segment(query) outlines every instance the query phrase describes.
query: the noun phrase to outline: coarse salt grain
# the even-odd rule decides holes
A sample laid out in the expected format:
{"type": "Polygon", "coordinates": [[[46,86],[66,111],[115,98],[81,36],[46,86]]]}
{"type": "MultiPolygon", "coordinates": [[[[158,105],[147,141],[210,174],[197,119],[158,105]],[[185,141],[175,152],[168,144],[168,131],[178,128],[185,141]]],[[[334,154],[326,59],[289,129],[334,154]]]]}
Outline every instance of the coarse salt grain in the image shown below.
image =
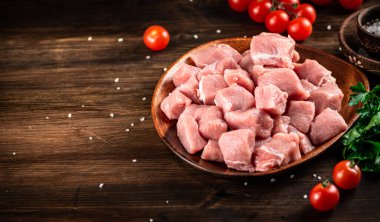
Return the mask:
{"type": "Polygon", "coordinates": [[[92,37],[90,35],[88,38],[88,41],[92,41],[92,37]]]}
{"type": "Polygon", "coordinates": [[[193,0],[189,0],[189,2],[193,2],[193,0]]]}
{"type": "Polygon", "coordinates": [[[94,138],[91,136],[90,135],[89,140],[92,140],[94,138]]]}
{"type": "Polygon", "coordinates": [[[321,180],[322,179],[321,176],[316,177],[319,179],[317,180],[321,180]]]}
{"type": "Polygon", "coordinates": [[[247,186],[248,184],[247,180],[245,183],[244,181],[244,186],[247,186]]]}
{"type": "Polygon", "coordinates": [[[115,83],[119,82],[119,78],[115,78],[114,82],[117,82],[115,83]]]}
{"type": "Polygon", "coordinates": [[[317,177],[317,173],[316,175],[314,172],[313,177],[317,177]]]}
{"type": "Polygon", "coordinates": [[[276,179],[275,178],[271,178],[270,181],[272,183],[276,182],[276,179]]]}
{"type": "Polygon", "coordinates": [[[114,117],[114,113],[110,113],[109,115],[112,119],[114,117]]]}
{"type": "Polygon", "coordinates": [[[151,218],[148,220],[151,222],[155,221],[151,218]]]}
{"type": "Polygon", "coordinates": [[[82,105],[82,108],[86,107],[84,106],[86,105],[82,105]]]}
{"type": "Polygon", "coordinates": [[[132,162],[135,163],[137,162],[137,159],[133,159],[132,162]]]}
{"type": "Polygon", "coordinates": [[[247,38],[247,35],[242,36],[245,38],[247,38]]]}
{"type": "Polygon", "coordinates": [[[169,200],[164,201],[167,203],[165,204],[169,204],[169,200]]]}
{"type": "Polygon", "coordinates": [[[296,176],[293,174],[292,174],[290,175],[290,179],[292,179],[296,176]]]}
{"type": "Polygon", "coordinates": [[[145,119],[145,117],[141,117],[140,120],[142,123],[145,119]]]}
{"type": "Polygon", "coordinates": [[[134,123],[129,124],[132,126],[134,126],[134,123]]]}
{"type": "Polygon", "coordinates": [[[15,156],[16,154],[16,152],[14,152],[11,154],[15,156]]]}
{"type": "Polygon", "coordinates": [[[221,31],[222,30],[218,29],[217,28],[216,33],[220,34],[218,33],[221,33],[221,31]]]}
{"type": "Polygon", "coordinates": [[[196,34],[193,35],[194,39],[198,39],[200,37],[196,34]]]}
{"type": "Polygon", "coordinates": [[[104,183],[100,183],[99,186],[100,190],[104,185],[104,183]]]}
{"type": "Polygon", "coordinates": [[[307,193],[306,195],[305,193],[303,196],[304,199],[307,199],[308,197],[307,193]]]}
{"type": "Polygon", "coordinates": [[[341,50],[342,52],[342,48],[341,47],[338,48],[340,52],[341,50]]]}
{"type": "Polygon", "coordinates": [[[49,119],[49,116],[44,117],[47,119],[49,119]]]}
{"type": "Polygon", "coordinates": [[[131,130],[127,128],[127,129],[124,130],[127,132],[129,132],[131,130]]]}
{"type": "Polygon", "coordinates": [[[31,129],[33,128],[30,126],[28,126],[29,131],[31,129]]]}
{"type": "Polygon", "coordinates": [[[123,42],[123,38],[118,38],[118,42],[123,42]]]}
{"type": "Polygon", "coordinates": [[[68,118],[71,118],[72,116],[72,114],[70,112],[68,115],[68,118]]]}
{"type": "Polygon", "coordinates": [[[332,26],[331,25],[327,25],[326,29],[327,27],[327,30],[331,30],[332,26]]]}
{"type": "Polygon", "coordinates": [[[151,58],[148,54],[148,56],[146,56],[146,59],[150,59],[151,58]]]}
{"type": "Polygon", "coordinates": [[[167,67],[163,68],[163,71],[166,72],[167,71],[167,67]]]}
{"type": "Polygon", "coordinates": [[[145,101],[146,99],[146,97],[143,97],[142,100],[145,101]]]}
{"type": "Polygon", "coordinates": [[[122,88],[118,87],[115,89],[119,90],[122,88]]]}

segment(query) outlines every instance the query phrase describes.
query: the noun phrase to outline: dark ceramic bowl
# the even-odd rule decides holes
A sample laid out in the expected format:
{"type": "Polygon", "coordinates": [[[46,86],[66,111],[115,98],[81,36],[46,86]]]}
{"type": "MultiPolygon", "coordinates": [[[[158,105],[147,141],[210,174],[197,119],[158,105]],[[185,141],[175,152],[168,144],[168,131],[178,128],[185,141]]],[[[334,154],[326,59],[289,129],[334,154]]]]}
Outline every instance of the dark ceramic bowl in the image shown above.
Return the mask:
{"type": "Polygon", "coordinates": [[[378,34],[377,36],[367,31],[363,26],[367,24],[367,22],[371,22],[371,21],[376,19],[380,19],[380,5],[376,5],[363,10],[359,13],[357,21],[357,31],[360,43],[363,45],[368,52],[373,53],[377,55],[380,55],[380,37],[378,34]]]}

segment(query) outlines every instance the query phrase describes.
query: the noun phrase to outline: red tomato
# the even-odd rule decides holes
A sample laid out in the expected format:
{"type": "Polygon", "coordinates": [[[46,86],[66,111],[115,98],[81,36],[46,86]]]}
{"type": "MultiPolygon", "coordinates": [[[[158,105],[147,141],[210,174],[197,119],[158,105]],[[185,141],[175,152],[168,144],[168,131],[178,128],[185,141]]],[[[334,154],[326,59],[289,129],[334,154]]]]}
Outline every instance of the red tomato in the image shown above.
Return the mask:
{"type": "Polygon", "coordinates": [[[363,1],[361,0],[339,0],[341,6],[346,9],[349,10],[356,10],[361,6],[363,1]]]}
{"type": "Polygon", "coordinates": [[[165,49],[168,44],[169,44],[170,36],[168,31],[163,27],[158,25],[154,25],[145,30],[144,35],[144,42],[146,46],[150,49],[154,51],[159,51],[165,49]]]}
{"type": "Polygon", "coordinates": [[[318,183],[311,191],[309,197],[310,202],[312,206],[316,209],[320,211],[327,211],[331,210],[335,208],[339,201],[339,192],[335,185],[334,185],[327,181],[326,181],[322,183],[318,183]]]}
{"type": "Polygon", "coordinates": [[[362,175],[360,169],[355,163],[348,160],[344,160],[335,165],[332,176],[333,176],[334,183],[339,187],[345,190],[352,189],[356,187],[357,187],[361,180],[362,175]]]}
{"type": "Polygon", "coordinates": [[[287,31],[290,36],[295,40],[297,41],[301,41],[305,40],[311,35],[312,31],[312,26],[311,22],[307,19],[303,17],[298,17],[300,18],[293,19],[289,24],[287,28],[287,31]]]}
{"type": "Polygon", "coordinates": [[[296,13],[297,17],[304,17],[308,19],[311,23],[314,23],[316,19],[316,12],[313,6],[309,4],[305,3],[304,3],[300,5],[295,9],[295,15],[296,13]]]}
{"type": "Polygon", "coordinates": [[[271,32],[276,33],[282,33],[287,30],[287,25],[289,21],[289,17],[287,13],[285,11],[281,10],[275,10],[277,11],[273,11],[268,14],[265,19],[265,25],[267,29],[271,32]]]}
{"type": "Polygon", "coordinates": [[[312,2],[318,5],[327,5],[331,4],[333,0],[311,0],[312,2]]]}
{"type": "Polygon", "coordinates": [[[282,4],[283,8],[289,11],[294,11],[295,7],[294,8],[295,4],[298,5],[300,4],[300,0],[280,0],[278,1],[282,4]]]}
{"type": "Polygon", "coordinates": [[[252,0],[228,0],[229,5],[233,10],[238,12],[242,12],[246,11],[251,1],[252,0]]]}
{"type": "Polygon", "coordinates": [[[270,11],[272,4],[269,0],[261,0],[263,1],[257,0],[255,2],[255,0],[250,3],[248,10],[250,18],[254,21],[260,23],[264,22],[266,17],[270,12],[270,11]]]}

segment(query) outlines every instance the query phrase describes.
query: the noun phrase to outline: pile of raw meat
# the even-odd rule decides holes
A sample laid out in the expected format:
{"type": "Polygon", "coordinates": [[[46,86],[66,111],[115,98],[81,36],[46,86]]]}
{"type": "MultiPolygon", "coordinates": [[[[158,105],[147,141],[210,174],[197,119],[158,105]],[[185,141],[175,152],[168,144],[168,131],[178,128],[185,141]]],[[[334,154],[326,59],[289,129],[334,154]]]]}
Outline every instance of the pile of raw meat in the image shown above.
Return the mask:
{"type": "Polygon", "coordinates": [[[299,59],[299,55],[295,50],[295,44],[294,39],[277,34],[263,33],[252,38],[250,49],[242,54],[226,44],[216,44],[193,52],[190,57],[195,66],[184,63],[178,65],[170,70],[176,89],[161,102],[161,109],[169,119],[178,119],[177,126],[177,134],[183,146],[191,155],[202,151],[201,158],[212,161],[224,162],[229,168],[244,171],[268,171],[283,166],[296,160],[313,150],[315,146],[325,142],[341,132],[347,129],[347,125],[339,112],[343,95],[330,71],[325,68],[316,61],[306,59],[302,64],[296,63],[299,59]]]}

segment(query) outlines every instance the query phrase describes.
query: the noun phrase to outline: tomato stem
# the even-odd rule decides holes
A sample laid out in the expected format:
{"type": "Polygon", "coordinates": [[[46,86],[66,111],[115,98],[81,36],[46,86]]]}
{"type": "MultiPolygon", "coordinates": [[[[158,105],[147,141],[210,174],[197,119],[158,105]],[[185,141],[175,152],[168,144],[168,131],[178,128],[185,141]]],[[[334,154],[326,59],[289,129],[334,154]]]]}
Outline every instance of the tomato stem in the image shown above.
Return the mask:
{"type": "Polygon", "coordinates": [[[352,168],[356,165],[356,163],[353,159],[352,161],[351,159],[349,167],[352,168]]]}
{"type": "Polygon", "coordinates": [[[326,180],[322,182],[322,185],[324,188],[330,185],[329,179],[328,181],[326,178],[326,180]]]}

